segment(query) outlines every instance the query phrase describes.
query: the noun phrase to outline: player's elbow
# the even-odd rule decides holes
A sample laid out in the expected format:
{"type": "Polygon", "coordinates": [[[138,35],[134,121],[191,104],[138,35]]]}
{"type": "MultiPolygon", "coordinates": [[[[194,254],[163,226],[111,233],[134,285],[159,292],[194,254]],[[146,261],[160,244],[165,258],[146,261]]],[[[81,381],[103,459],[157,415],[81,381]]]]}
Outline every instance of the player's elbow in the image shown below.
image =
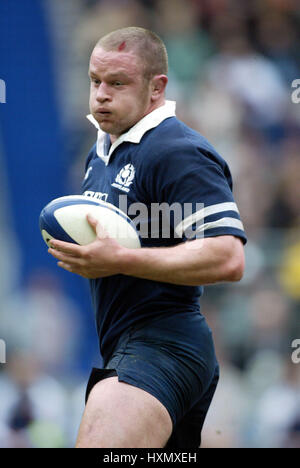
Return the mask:
{"type": "Polygon", "coordinates": [[[244,272],[244,263],[240,258],[239,260],[235,259],[228,267],[227,277],[227,281],[233,282],[237,282],[241,280],[243,276],[244,272]]]}
{"type": "Polygon", "coordinates": [[[226,280],[232,282],[237,282],[241,280],[243,276],[245,267],[245,261],[244,250],[241,242],[237,239],[236,247],[229,257],[227,261],[226,268],[226,280]]]}

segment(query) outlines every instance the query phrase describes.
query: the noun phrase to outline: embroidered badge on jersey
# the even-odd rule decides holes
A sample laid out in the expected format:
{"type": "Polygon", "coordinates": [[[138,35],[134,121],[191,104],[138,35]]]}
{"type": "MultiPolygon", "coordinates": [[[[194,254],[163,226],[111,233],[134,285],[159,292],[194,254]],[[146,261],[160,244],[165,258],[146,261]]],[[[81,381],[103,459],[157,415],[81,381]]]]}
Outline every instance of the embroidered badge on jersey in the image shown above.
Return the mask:
{"type": "Polygon", "coordinates": [[[117,175],[114,182],[110,185],[128,193],[130,190],[130,186],[133,182],[135,175],[135,169],[133,165],[131,164],[126,164],[120,171],[117,175]]]}

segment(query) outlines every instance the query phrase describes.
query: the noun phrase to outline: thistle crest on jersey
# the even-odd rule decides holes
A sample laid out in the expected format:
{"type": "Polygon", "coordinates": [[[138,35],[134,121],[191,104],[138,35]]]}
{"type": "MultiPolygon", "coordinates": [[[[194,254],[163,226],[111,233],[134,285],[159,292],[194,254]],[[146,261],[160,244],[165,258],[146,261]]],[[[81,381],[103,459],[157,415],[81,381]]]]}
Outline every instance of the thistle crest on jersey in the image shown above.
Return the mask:
{"type": "Polygon", "coordinates": [[[129,192],[129,188],[133,181],[135,176],[135,169],[133,165],[131,164],[126,164],[120,171],[117,175],[115,179],[115,182],[111,185],[122,190],[126,192],[129,192]]]}

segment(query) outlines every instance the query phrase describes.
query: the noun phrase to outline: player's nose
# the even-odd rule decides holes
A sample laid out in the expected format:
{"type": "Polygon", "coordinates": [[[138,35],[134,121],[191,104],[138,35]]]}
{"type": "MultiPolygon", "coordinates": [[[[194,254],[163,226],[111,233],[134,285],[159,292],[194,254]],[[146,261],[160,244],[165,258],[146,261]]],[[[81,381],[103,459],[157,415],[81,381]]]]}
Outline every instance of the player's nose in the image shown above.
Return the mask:
{"type": "Polygon", "coordinates": [[[102,82],[99,86],[98,85],[96,97],[97,101],[102,102],[103,102],[110,99],[110,94],[109,96],[108,90],[106,84],[102,82]]]}

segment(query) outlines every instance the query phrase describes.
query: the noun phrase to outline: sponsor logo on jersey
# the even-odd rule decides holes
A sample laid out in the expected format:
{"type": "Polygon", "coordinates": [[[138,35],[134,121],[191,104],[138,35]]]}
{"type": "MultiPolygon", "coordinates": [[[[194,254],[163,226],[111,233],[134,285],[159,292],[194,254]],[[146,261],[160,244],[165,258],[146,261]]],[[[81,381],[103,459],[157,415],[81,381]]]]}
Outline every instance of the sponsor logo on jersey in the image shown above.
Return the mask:
{"type": "Polygon", "coordinates": [[[98,200],[100,200],[107,201],[108,195],[108,193],[97,192],[91,191],[88,190],[83,193],[83,195],[89,197],[94,198],[98,200]]]}
{"type": "Polygon", "coordinates": [[[126,164],[120,171],[117,175],[114,182],[110,185],[128,193],[130,190],[130,186],[133,182],[135,175],[135,169],[133,165],[131,164],[126,164]]]}

